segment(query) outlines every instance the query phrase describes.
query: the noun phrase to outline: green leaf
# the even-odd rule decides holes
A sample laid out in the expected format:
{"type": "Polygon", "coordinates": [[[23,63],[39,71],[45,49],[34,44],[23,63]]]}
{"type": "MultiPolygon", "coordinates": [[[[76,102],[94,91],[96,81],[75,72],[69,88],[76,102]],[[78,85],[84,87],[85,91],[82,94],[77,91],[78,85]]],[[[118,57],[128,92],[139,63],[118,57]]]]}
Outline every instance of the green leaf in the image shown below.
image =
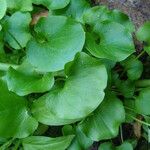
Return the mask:
{"type": "Polygon", "coordinates": [[[67,149],[67,148],[70,144],[74,137],[74,135],[68,135],[70,136],[66,136],[54,138],[39,136],[34,136],[28,137],[22,140],[22,142],[24,150],[44,150],[42,149],[47,150],[63,150],[67,149]]]}
{"type": "Polygon", "coordinates": [[[132,36],[123,26],[118,23],[106,21],[102,22],[98,22],[94,27],[94,31],[93,35],[92,33],[87,33],[86,46],[87,50],[93,55],[96,57],[100,58],[104,58],[109,59],[115,61],[121,61],[125,59],[134,52],[134,46],[132,38],[132,36]],[[94,33],[96,33],[97,35],[97,37],[96,37],[94,33]]]}
{"type": "Polygon", "coordinates": [[[31,21],[31,15],[29,13],[25,13],[17,12],[12,15],[12,16],[7,18],[4,24],[4,36],[5,42],[8,42],[10,46],[14,48],[15,49],[21,49],[26,46],[27,42],[30,40],[31,36],[29,29],[29,25],[31,21]]]}
{"type": "Polygon", "coordinates": [[[117,147],[116,146],[116,150],[133,150],[133,148],[131,144],[127,142],[124,142],[123,144],[117,147]]]}
{"type": "Polygon", "coordinates": [[[102,143],[99,147],[98,150],[115,150],[115,149],[114,145],[110,142],[104,142],[106,143],[102,143]]]}
{"type": "Polygon", "coordinates": [[[126,121],[127,123],[131,123],[134,122],[134,119],[130,117],[132,116],[136,118],[137,112],[136,114],[135,105],[135,100],[131,99],[125,99],[124,101],[124,105],[126,113],[126,121]]]}
{"type": "Polygon", "coordinates": [[[38,23],[35,28],[35,32],[37,33],[37,36],[30,41],[27,46],[27,56],[30,63],[40,71],[49,72],[57,71],[63,69],[65,64],[73,59],[76,53],[82,50],[84,44],[85,38],[85,34],[83,29],[81,25],[73,20],[67,18],[63,16],[50,16],[46,18],[42,18],[38,23]],[[48,28],[49,26],[54,27],[52,28],[48,28]]]}
{"type": "Polygon", "coordinates": [[[127,80],[123,80],[117,79],[116,78],[115,83],[116,86],[123,95],[125,98],[132,98],[134,94],[135,90],[135,83],[133,81],[127,80]]]}
{"type": "Polygon", "coordinates": [[[144,22],[143,26],[141,26],[138,30],[136,34],[138,40],[142,41],[146,43],[144,47],[144,49],[150,56],[150,21],[145,23],[144,22]]]}
{"type": "Polygon", "coordinates": [[[65,7],[69,4],[70,0],[32,0],[34,4],[41,5],[41,4],[45,6],[46,7],[51,10],[55,10],[60,9],[65,7]]]}
{"type": "Polygon", "coordinates": [[[128,57],[127,59],[122,62],[121,63],[121,64],[127,72],[127,75],[130,80],[137,80],[141,77],[143,70],[143,66],[142,62],[137,59],[136,58],[133,54],[132,56],[128,57]]]}
{"type": "Polygon", "coordinates": [[[52,74],[53,73],[49,73],[42,75],[41,75],[35,72],[35,71],[28,63],[24,63],[18,68],[16,70],[10,67],[6,74],[5,79],[6,80],[9,91],[13,91],[14,92],[18,95],[22,96],[27,95],[33,93],[42,93],[50,90],[54,83],[54,78],[52,74]]]}
{"type": "Polygon", "coordinates": [[[25,12],[28,11],[32,11],[33,9],[32,4],[32,0],[6,0],[8,9],[12,12],[19,11],[25,12]]]}
{"type": "Polygon", "coordinates": [[[150,98],[149,100],[150,94],[150,88],[144,88],[146,89],[142,89],[139,94],[139,95],[136,99],[135,104],[136,110],[139,114],[150,115],[150,108],[149,110],[150,102],[150,98]]]}
{"type": "Polygon", "coordinates": [[[5,84],[0,79],[0,115],[1,113],[0,118],[1,122],[0,125],[0,137],[7,137],[22,138],[26,137],[33,133],[36,129],[38,125],[37,121],[29,115],[28,109],[28,104],[26,100],[22,97],[20,97],[11,92],[9,92],[5,84]]]}
{"type": "Polygon", "coordinates": [[[134,26],[129,17],[125,14],[118,10],[110,10],[105,6],[96,6],[86,11],[85,12],[83,16],[84,22],[90,25],[94,25],[98,22],[102,22],[108,20],[114,22],[116,22],[124,26],[129,32],[133,32],[135,30],[134,26]]]}
{"type": "Polygon", "coordinates": [[[53,13],[59,15],[64,15],[69,16],[75,19],[80,22],[83,22],[83,16],[84,12],[90,8],[90,4],[85,0],[77,0],[79,1],[75,0],[71,0],[70,3],[66,8],[59,10],[54,11],[53,13]]]}
{"type": "Polygon", "coordinates": [[[144,25],[140,27],[137,32],[136,35],[138,39],[138,40],[148,42],[146,43],[150,44],[150,22],[147,22],[143,24],[144,25]]]}
{"type": "Polygon", "coordinates": [[[116,147],[114,147],[112,143],[108,142],[104,142],[106,143],[101,144],[98,150],[133,150],[133,148],[131,144],[127,142],[125,142],[121,145],[116,147]]]}
{"type": "Polygon", "coordinates": [[[48,93],[41,97],[33,103],[32,110],[34,117],[40,122],[51,125],[61,125],[71,123],[81,119],[85,117],[97,108],[97,107],[102,101],[104,97],[104,93],[103,90],[105,89],[107,82],[107,75],[105,67],[101,62],[91,57],[84,53],[78,53],[75,58],[73,62],[69,63],[65,66],[65,72],[67,76],[66,81],[63,83],[56,83],[56,88],[53,89],[48,93]]]}
{"type": "Polygon", "coordinates": [[[121,123],[123,123],[125,119],[125,113],[123,105],[119,99],[114,95],[113,94],[109,95],[106,94],[106,96],[104,100],[93,114],[85,119],[80,125],[81,130],[85,133],[85,135],[95,141],[104,140],[108,139],[113,138],[116,136],[117,136],[119,127],[121,123]]]}
{"type": "Polygon", "coordinates": [[[69,150],[76,150],[80,149],[79,150],[83,149],[87,150],[85,149],[89,149],[89,148],[93,143],[93,142],[90,138],[86,137],[86,135],[82,132],[78,126],[75,128],[74,128],[70,125],[65,125],[63,128],[62,132],[66,134],[63,135],[75,134],[76,135],[74,139],[68,149],[69,150]]]}
{"type": "Polygon", "coordinates": [[[2,19],[3,18],[5,14],[7,9],[7,5],[6,0],[0,0],[0,19],[2,19]]]}

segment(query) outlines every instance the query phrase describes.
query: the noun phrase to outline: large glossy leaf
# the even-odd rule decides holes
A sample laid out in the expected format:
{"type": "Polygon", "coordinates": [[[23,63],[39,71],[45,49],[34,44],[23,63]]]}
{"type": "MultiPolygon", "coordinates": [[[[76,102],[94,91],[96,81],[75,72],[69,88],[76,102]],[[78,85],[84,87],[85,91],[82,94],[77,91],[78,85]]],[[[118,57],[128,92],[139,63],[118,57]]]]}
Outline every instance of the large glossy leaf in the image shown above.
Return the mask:
{"type": "Polygon", "coordinates": [[[38,23],[35,28],[35,32],[38,33],[36,37],[30,41],[27,47],[27,53],[28,59],[31,64],[37,68],[37,70],[48,72],[55,71],[63,69],[65,64],[73,59],[76,53],[82,50],[84,43],[85,39],[85,35],[81,25],[73,20],[67,18],[63,16],[50,16],[47,18],[42,18],[38,23]],[[51,28],[48,27],[50,26],[51,28]]]}
{"type": "Polygon", "coordinates": [[[83,16],[83,18],[84,22],[90,25],[94,25],[98,22],[102,22],[107,20],[119,23],[125,27],[129,32],[133,32],[134,30],[134,26],[133,24],[127,15],[118,10],[110,10],[105,6],[96,6],[91,8],[86,11],[85,12],[83,16]]]}
{"type": "Polygon", "coordinates": [[[33,103],[32,110],[34,117],[41,122],[46,124],[55,125],[67,124],[68,123],[75,122],[75,120],[79,120],[86,116],[98,107],[98,106],[102,101],[104,97],[104,93],[103,90],[105,89],[107,82],[107,75],[106,70],[104,66],[101,62],[91,57],[84,53],[78,53],[75,58],[73,62],[69,63],[65,66],[65,72],[67,76],[66,81],[62,84],[55,84],[56,88],[52,89],[49,93],[41,97],[33,103]]]}
{"type": "Polygon", "coordinates": [[[90,8],[90,4],[85,0],[70,0],[70,3],[66,8],[59,10],[54,11],[53,13],[59,15],[63,15],[61,14],[68,16],[69,16],[77,20],[78,21],[83,22],[83,15],[86,10],[90,8]]]}
{"type": "Polygon", "coordinates": [[[12,12],[20,10],[19,11],[27,12],[25,11],[32,11],[33,7],[32,6],[32,0],[6,0],[7,2],[8,9],[12,12]]]}
{"type": "Polygon", "coordinates": [[[136,110],[139,114],[150,115],[150,108],[149,110],[150,102],[150,98],[149,100],[150,94],[150,88],[146,88],[141,90],[139,95],[136,99],[135,104],[136,110]]]}
{"type": "Polygon", "coordinates": [[[22,140],[24,150],[66,150],[67,148],[70,144],[74,137],[74,135],[71,135],[67,136],[54,138],[39,136],[34,136],[28,137],[22,140]]]}
{"type": "Polygon", "coordinates": [[[55,10],[60,9],[65,7],[69,4],[70,0],[32,0],[34,4],[38,4],[37,5],[41,4],[45,6],[46,7],[51,10],[55,10]]]}
{"type": "Polygon", "coordinates": [[[54,78],[52,74],[53,73],[49,73],[42,75],[41,75],[35,72],[34,68],[33,68],[26,62],[23,64],[18,68],[16,70],[10,67],[6,74],[5,79],[7,83],[8,88],[9,90],[14,92],[18,95],[23,96],[32,93],[40,93],[45,92],[49,90],[50,90],[54,83],[54,78]]]}
{"type": "Polygon", "coordinates": [[[119,126],[125,119],[125,113],[123,105],[119,99],[112,94],[106,94],[106,96],[102,103],[100,105],[95,112],[85,119],[80,125],[81,130],[89,137],[93,140],[96,141],[113,138],[113,137],[117,136],[118,132],[119,126]]]}
{"type": "Polygon", "coordinates": [[[137,80],[141,77],[143,70],[143,66],[142,62],[137,59],[136,58],[135,56],[131,56],[129,57],[125,60],[122,62],[121,63],[121,64],[124,68],[126,72],[127,70],[127,75],[130,80],[137,80]]]}
{"type": "Polygon", "coordinates": [[[27,42],[30,40],[31,36],[30,32],[29,31],[29,25],[31,21],[31,17],[29,13],[25,13],[18,12],[14,13],[11,17],[8,17],[4,24],[4,37],[5,41],[9,43],[10,46],[16,49],[20,49],[26,46],[27,42]]]}
{"type": "Polygon", "coordinates": [[[98,22],[94,27],[94,33],[89,33],[87,34],[86,47],[90,53],[96,57],[100,58],[104,58],[109,59],[115,61],[120,61],[125,59],[134,52],[134,46],[132,38],[132,36],[123,26],[118,23],[107,21],[103,21],[105,22],[98,22]],[[95,32],[96,34],[96,35],[94,34],[95,32]]]}
{"type": "Polygon", "coordinates": [[[6,12],[7,6],[6,0],[0,0],[0,18],[1,20],[4,16],[6,12]]]}
{"type": "Polygon", "coordinates": [[[26,137],[33,133],[36,129],[38,125],[37,121],[29,115],[28,109],[28,104],[26,100],[22,97],[20,97],[11,92],[9,92],[5,84],[0,80],[0,119],[1,120],[0,125],[0,137],[10,137],[21,138],[26,137]]]}

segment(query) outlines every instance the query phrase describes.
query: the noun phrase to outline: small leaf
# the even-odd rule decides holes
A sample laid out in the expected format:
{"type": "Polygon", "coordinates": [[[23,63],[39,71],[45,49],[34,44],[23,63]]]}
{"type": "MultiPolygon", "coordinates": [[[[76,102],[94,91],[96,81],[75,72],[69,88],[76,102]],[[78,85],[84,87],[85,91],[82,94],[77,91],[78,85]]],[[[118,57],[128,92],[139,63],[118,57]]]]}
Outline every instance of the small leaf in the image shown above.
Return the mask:
{"type": "Polygon", "coordinates": [[[30,32],[29,31],[29,25],[31,21],[31,17],[29,13],[25,13],[17,12],[12,15],[12,16],[7,18],[4,24],[4,37],[5,41],[9,43],[9,45],[15,49],[20,49],[24,48],[29,40],[30,40],[31,36],[30,32]]]}
{"type": "Polygon", "coordinates": [[[2,19],[3,18],[5,14],[7,9],[7,5],[6,0],[0,0],[0,19],[2,19]]]}
{"type": "Polygon", "coordinates": [[[136,34],[137,38],[139,39],[137,40],[144,41],[150,44],[150,22],[146,22],[144,25],[139,28],[136,34]]]}
{"type": "Polygon", "coordinates": [[[116,150],[133,150],[133,146],[129,143],[128,142],[124,142],[123,144],[117,147],[116,146],[116,150]]]}
{"type": "Polygon", "coordinates": [[[33,103],[32,110],[34,117],[40,122],[51,125],[61,125],[71,123],[81,119],[85,117],[97,108],[97,107],[102,101],[104,97],[104,93],[103,90],[105,89],[107,82],[107,75],[105,67],[101,62],[91,57],[84,53],[78,53],[75,58],[73,62],[68,63],[65,67],[65,72],[67,76],[66,80],[64,83],[63,81],[58,83],[56,82],[55,88],[53,89],[48,93],[41,97],[33,103]]]}
{"type": "Polygon", "coordinates": [[[70,0],[32,0],[34,4],[41,5],[41,4],[45,6],[46,7],[51,10],[55,10],[60,9],[65,7],[69,4],[70,0]]]}
{"type": "Polygon", "coordinates": [[[27,95],[33,93],[42,93],[50,90],[54,83],[54,78],[52,74],[53,73],[49,73],[42,75],[37,74],[34,70],[28,63],[24,63],[16,70],[10,67],[6,74],[5,79],[6,80],[9,91],[13,91],[14,92],[18,95],[22,96],[27,95]]]}
{"type": "Polygon", "coordinates": [[[70,144],[74,137],[74,135],[68,135],[70,136],[65,136],[61,137],[53,138],[41,136],[34,136],[28,137],[22,140],[22,142],[24,150],[63,150],[67,149],[67,148],[70,144]]]}
{"type": "Polygon", "coordinates": [[[137,97],[135,102],[136,110],[139,114],[150,115],[150,108],[149,110],[150,102],[150,98],[149,100],[150,94],[150,88],[144,88],[146,89],[142,89],[140,92],[138,97],[137,97]]]}
{"type": "Polygon", "coordinates": [[[96,6],[89,9],[84,13],[83,18],[85,22],[86,23],[90,25],[94,25],[98,22],[102,22],[107,20],[118,23],[124,26],[129,32],[133,32],[135,30],[134,26],[129,17],[125,14],[118,10],[110,10],[105,6],[96,6]]]}
{"type": "Polygon", "coordinates": [[[80,125],[81,129],[85,134],[88,137],[95,141],[104,140],[108,139],[113,138],[116,136],[117,136],[119,127],[121,123],[123,123],[125,119],[125,113],[123,105],[119,99],[115,96],[113,94],[109,95],[106,94],[106,96],[104,100],[93,114],[84,120],[80,125]]]}
{"type": "Polygon", "coordinates": [[[94,27],[94,32],[93,34],[91,33],[87,33],[86,46],[87,50],[93,55],[96,57],[100,58],[104,58],[109,59],[115,61],[121,61],[125,59],[134,52],[134,46],[132,38],[132,36],[123,26],[119,24],[114,22],[105,21],[103,22],[98,22],[94,27]],[[95,34],[94,33],[96,33],[97,34],[97,38],[95,38],[95,34]]]}
{"type": "Polygon", "coordinates": [[[121,64],[127,72],[127,75],[130,80],[137,80],[141,77],[143,70],[143,66],[142,62],[137,59],[136,58],[136,57],[132,55],[133,56],[128,57],[127,59],[122,62],[121,63],[121,64]]]}
{"type": "Polygon", "coordinates": [[[73,59],[76,53],[82,50],[84,44],[85,38],[84,30],[80,24],[71,19],[69,19],[63,16],[50,16],[46,18],[42,18],[35,27],[35,31],[37,34],[37,36],[31,40],[28,44],[27,49],[27,56],[30,63],[40,71],[47,72],[51,72],[61,70],[63,69],[65,64],[73,59]],[[49,26],[54,27],[52,28],[48,28],[49,26]]]}
{"type": "Polygon", "coordinates": [[[106,143],[102,143],[99,147],[98,150],[115,150],[115,149],[114,145],[110,142],[104,142],[106,143]]]}
{"type": "Polygon", "coordinates": [[[0,118],[1,121],[0,126],[0,137],[7,137],[22,138],[26,137],[33,133],[36,129],[38,125],[37,121],[29,115],[28,109],[28,104],[26,100],[22,97],[20,97],[11,92],[8,91],[6,85],[0,79],[0,115],[1,113],[0,118]]]}
{"type": "Polygon", "coordinates": [[[83,16],[84,12],[90,8],[90,4],[85,0],[77,0],[79,1],[75,0],[70,0],[70,3],[66,8],[54,11],[53,13],[59,15],[64,15],[69,16],[75,19],[80,22],[83,22],[83,16]]]}
{"type": "Polygon", "coordinates": [[[32,11],[33,9],[32,4],[32,0],[6,0],[8,8],[11,12],[20,11],[24,12],[28,11],[32,11]]]}

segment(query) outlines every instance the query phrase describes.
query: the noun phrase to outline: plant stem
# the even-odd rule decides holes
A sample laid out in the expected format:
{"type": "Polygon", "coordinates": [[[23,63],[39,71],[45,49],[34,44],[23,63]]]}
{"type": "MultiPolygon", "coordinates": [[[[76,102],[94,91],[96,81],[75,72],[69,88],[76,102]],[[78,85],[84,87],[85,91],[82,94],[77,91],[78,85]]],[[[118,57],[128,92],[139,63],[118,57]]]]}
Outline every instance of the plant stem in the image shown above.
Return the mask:
{"type": "Polygon", "coordinates": [[[20,146],[21,142],[19,139],[15,144],[15,145],[12,150],[18,150],[19,146],[20,146]]]}
{"type": "Polygon", "coordinates": [[[122,126],[120,124],[120,132],[121,142],[123,143],[124,142],[123,135],[122,126]]]}
{"type": "Polygon", "coordinates": [[[136,82],[136,87],[150,87],[150,79],[146,79],[144,80],[140,80],[136,82]]]}
{"type": "Polygon", "coordinates": [[[141,51],[139,55],[136,56],[135,60],[139,59],[145,52],[145,50],[141,51]]]}
{"type": "Polygon", "coordinates": [[[5,150],[13,143],[14,139],[11,139],[5,143],[1,146],[0,145],[0,150],[5,150]]]}
{"type": "Polygon", "coordinates": [[[9,67],[15,68],[13,69],[17,69],[18,65],[10,64],[4,63],[0,63],[0,70],[2,71],[6,71],[10,68],[9,67]]]}

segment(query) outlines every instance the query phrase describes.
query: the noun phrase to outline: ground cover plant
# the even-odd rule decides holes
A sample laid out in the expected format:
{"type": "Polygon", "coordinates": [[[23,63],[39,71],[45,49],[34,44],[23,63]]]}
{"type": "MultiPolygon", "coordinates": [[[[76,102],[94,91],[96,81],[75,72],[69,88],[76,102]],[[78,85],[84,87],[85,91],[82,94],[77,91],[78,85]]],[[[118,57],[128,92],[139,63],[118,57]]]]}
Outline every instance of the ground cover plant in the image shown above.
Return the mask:
{"type": "Polygon", "coordinates": [[[105,6],[93,6],[90,1],[84,0],[28,0],[24,1],[16,0],[0,0],[0,150],[82,150],[90,150],[94,142],[98,145],[98,150],[131,150],[140,148],[144,150],[148,149],[148,144],[150,140],[150,78],[150,56],[150,22],[146,22],[141,28],[135,29],[134,25],[128,16],[118,10],[110,10],[105,6]],[[136,51],[136,41],[143,43],[143,49],[139,52],[136,51]]]}

